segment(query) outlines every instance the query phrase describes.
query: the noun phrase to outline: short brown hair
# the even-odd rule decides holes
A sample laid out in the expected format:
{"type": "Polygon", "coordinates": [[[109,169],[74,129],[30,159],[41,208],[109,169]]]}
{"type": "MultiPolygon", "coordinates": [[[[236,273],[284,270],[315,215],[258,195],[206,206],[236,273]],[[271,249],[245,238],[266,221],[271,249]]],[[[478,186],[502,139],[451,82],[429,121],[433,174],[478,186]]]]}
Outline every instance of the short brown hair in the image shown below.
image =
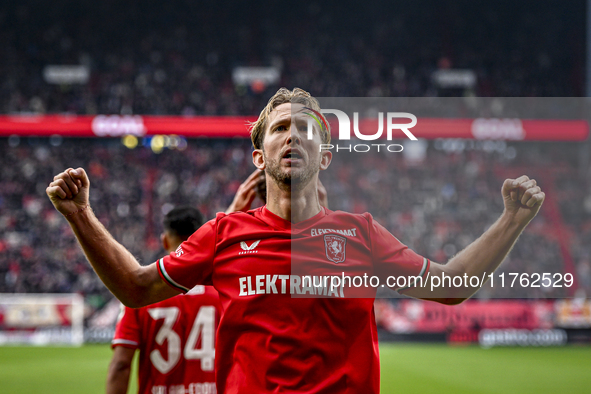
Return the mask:
{"type": "MultiPolygon", "coordinates": [[[[255,149],[261,149],[262,147],[269,114],[278,106],[285,103],[293,103],[302,104],[316,111],[320,114],[321,109],[318,100],[312,96],[306,91],[299,88],[295,88],[291,91],[286,88],[280,88],[270,99],[267,105],[261,112],[257,121],[251,125],[251,140],[255,149]]],[[[323,125],[320,130],[323,144],[328,144],[330,141],[330,129],[326,129],[323,125]]],[[[323,115],[321,120],[323,124],[328,125],[323,115]]]]}

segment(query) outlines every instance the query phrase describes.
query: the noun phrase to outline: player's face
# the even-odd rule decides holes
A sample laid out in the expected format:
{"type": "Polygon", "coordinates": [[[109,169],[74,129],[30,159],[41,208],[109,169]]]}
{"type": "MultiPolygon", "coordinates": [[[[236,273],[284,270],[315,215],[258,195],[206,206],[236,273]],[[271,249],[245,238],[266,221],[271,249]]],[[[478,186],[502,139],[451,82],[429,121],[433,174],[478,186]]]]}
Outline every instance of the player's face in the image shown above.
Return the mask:
{"type": "MultiPolygon", "coordinates": [[[[263,142],[263,149],[258,152],[258,160],[261,160],[268,175],[277,182],[297,188],[302,188],[314,179],[319,169],[327,169],[331,157],[330,152],[320,152],[321,139],[318,128],[314,125],[313,139],[308,139],[308,128],[309,116],[302,112],[304,106],[297,104],[285,103],[277,107],[269,116],[268,123],[263,142]]],[[[257,156],[255,156],[255,164],[260,168],[257,162],[257,156]]]]}

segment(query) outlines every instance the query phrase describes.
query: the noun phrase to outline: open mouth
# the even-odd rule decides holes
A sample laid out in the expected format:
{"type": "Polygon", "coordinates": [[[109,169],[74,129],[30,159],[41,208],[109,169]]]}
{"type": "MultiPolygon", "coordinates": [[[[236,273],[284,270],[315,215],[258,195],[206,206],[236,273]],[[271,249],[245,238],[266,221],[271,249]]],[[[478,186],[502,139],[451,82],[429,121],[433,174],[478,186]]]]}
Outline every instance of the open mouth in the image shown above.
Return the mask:
{"type": "Polygon", "coordinates": [[[289,159],[293,160],[302,159],[302,157],[298,152],[292,151],[291,152],[287,152],[283,157],[285,159],[289,159]]]}

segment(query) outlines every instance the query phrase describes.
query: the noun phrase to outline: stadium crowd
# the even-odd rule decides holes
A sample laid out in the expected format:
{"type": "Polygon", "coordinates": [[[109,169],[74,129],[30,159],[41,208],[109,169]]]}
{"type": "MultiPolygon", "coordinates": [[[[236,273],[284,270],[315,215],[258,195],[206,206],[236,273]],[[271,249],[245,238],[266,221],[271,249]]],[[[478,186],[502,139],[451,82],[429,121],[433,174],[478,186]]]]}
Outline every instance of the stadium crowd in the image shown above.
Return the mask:
{"type": "Polygon", "coordinates": [[[0,4],[0,113],[147,114],[190,115],[255,115],[279,86],[303,86],[319,97],[409,96],[415,97],[453,94],[487,96],[582,96],[584,11],[575,3],[548,12],[547,5],[528,0],[494,7],[484,7],[465,1],[450,3],[415,1],[387,4],[373,0],[362,3],[311,3],[301,7],[269,2],[255,4],[170,2],[163,6],[151,7],[139,2],[100,2],[59,0],[49,3],[18,2],[0,4]],[[432,79],[433,71],[450,68],[474,70],[477,84],[466,91],[445,92],[438,90],[432,79]],[[91,79],[84,85],[48,84],[43,77],[43,67],[54,64],[88,66],[91,79]],[[237,66],[273,66],[280,70],[281,80],[268,86],[233,84],[232,71],[237,66]],[[434,27],[430,30],[419,28],[427,24],[434,27]],[[287,12],[290,18],[276,17],[287,12]]]}
{"type": "Polygon", "coordinates": [[[43,193],[48,179],[52,179],[57,169],[70,166],[87,168],[93,184],[91,202],[97,215],[114,236],[144,263],[151,263],[164,252],[160,249],[161,217],[175,205],[193,203],[210,218],[229,205],[239,184],[252,172],[249,150],[250,142],[245,140],[190,143],[183,153],[169,151],[157,156],[148,148],[127,149],[117,140],[79,140],[67,139],[59,146],[52,146],[47,139],[23,141],[19,146],[11,147],[7,139],[2,139],[0,163],[3,169],[0,180],[0,292],[79,292],[87,296],[91,304],[101,306],[112,297],[93,272],[77,244],[67,223],[49,205],[43,193]]]}
{"type": "MultiPolygon", "coordinates": [[[[84,294],[91,305],[99,307],[112,297],[100,282],[86,261],[68,225],[51,206],[44,194],[47,181],[61,168],[82,166],[87,169],[92,183],[91,203],[99,218],[118,240],[146,265],[163,253],[157,235],[161,233],[160,217],[175,205],[192,203],[210,218],[229,205],[239,185],[252,171],[250,140],[190,140],[185,151],[166,150],[158,155],[145,146],[130,150],[115,139],[65,139],[58,144],[48,139],[22,139],[18,144],[3,138],[0,143],[0,242],[0,292],[78,292],[84,294]]],[[[514,144],[515,155],[504,152],[474,152],[452,153],[435,149],[431,143],[424,161],[409,160],[399,153],[353,157],[346,153],[336,154],[330,169],[320,175],[328,191],[330,208],[356,212],[368,211],[403,242],[419,253],[439,262],[447,261],[485,230],[498,216],[502,209],[500,186],[507,173],[517,172],[526,160],[534,167],[547,168],[548,163],[531,162],[530,152],[545,144],[514,144]]],[[[502,268],[512,272],[563,272],[564,266],[559,240],[550,236],[553,224],[543,211],[520,239],[502,268]]],[[[589,265],[589,213],[575,218],[567,214],[563,217],[566,228],[571,230],[572,253],[578,266],[581,287],[589,292],[589,277],[584,268],[589,265]]],[[[551,290],[497,287],[481,290],[479,297],[553,297],[566,295],[566,288],[551,290]]],[[[584,199],[574,199],[559,194],[559,203],[584,203],[584,199]]],[[[578,183],[577,171],[568,171],[568,182],[578,183]]],[[[569,163],[556,162],[550,167],[563,167],[569,163]]],[[[579,206],[577,212],[583,212],[585,207],[579,206]]]]}
{"type": "MultiPolygon", "coordinates": [[[[392,4],[369,0],[361,8],[354,3],[312,3],[300,6],[271,3],[166,2],[152,8],[140,2],[100,2],[59,0],[51,2],[5,2],[0,7],[0,113],[144,114],[165,115],[256,115],[278,86],[302,86],[317,96],[432,96],[454,94],[485,96],[582,96],[584,13],[576,3],[548,13],[545,4],[529,0],[508,6],[482,7],[467,1],[451,2],[414,1],[392,4]],[[432,80],[433,71],[450,68],[474,70],[477,82],[473,88],[459,92],[440,91],[432,80]],[[49,84],[43,79],[43,67],[54,64],[87,66],[91,72],[89,82],[81,85],[49,84]],[[273,66],[281,71],[280,81],[267,86],[234,84],[231,71],[238,66],[273,66]],[[427,23],[435,30],[420,29],[427,23]]],[[[112,298],[86,262],[68,226],[44,197],[48,179],[68,166],[85,166],[93,184],[90,198],[95,212],[111,233],[144,263],[151,263],[161,252],[157,238],[162,214],[174,205],[193,203],[210,218],[229,205],[237,188],[252,170],[249,140],[192,140],[185,151],[165,151],[159,156],[142,147],[130,151],[115,140],[11,139],[0,140],[0,292],[80,292],[97,308],[112,298]]],[[[526,160],[531,167],[548,168],[543,155],[531,154],[539,148],[516,144],[517,157],[501,152],[444,153],[430,145],[426,161],[411,161],[400,155],[360,159],[339,155],[328,172],[320,175],[329,193],[330,208],[358,212],[368,211],[414,251],[443,262],[463,248],[496,219],[502,208],[499,190],[506,173],[521,167],[526,160]]],[[[565,154],[550,165],[568,169],[552,179],[565,226],[570,229],[569,250],[578,271],[579,286],[591,295],[591,202],[588,197],[589,181],[567,157],[577,156],[573,147],[565,147],[565,154]]],[[[562,272],[564,256],[559,239],[547,235],[554,224],[543,213],[521,238],[504,266],[512,272],[562,272]]],[[[483,297],[563,296],[565,289],[551,291],[490,288],[480,292],[483,297]]]]}

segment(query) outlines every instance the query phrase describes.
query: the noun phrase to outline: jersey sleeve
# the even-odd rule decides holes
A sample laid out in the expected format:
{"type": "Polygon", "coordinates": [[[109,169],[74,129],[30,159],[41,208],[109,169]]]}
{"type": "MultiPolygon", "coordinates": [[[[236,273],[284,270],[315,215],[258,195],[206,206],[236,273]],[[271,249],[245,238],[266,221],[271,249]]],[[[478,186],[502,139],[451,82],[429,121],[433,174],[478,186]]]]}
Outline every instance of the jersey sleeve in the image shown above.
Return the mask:
{"type": "Polygon", "coordinates": [[[394,281],[401,286],[392,287],[397,291],[402,291],[415,286],[419,276],[424,281],[429,270],[430,262],[427,258],[420,256],[401,242],[386,229],[378,223],[369,215],[369,230],[372,249],[372,257],[377,274],[386,282],[387,276],[401,277],[405,277],[406,280],[394,281]]]}
{"type": "Polygon", "coordinates": [[[115,331],[114,337],[111,343],[111,347],[122,346],[136,349],[139,347],[141,336],[138,314],[138,310],[122,306],[122,310],[120,318],[117,323],[115,331]]]}
{"type": "Polygon", "coordinates": [[[184,293],[188,292],[192,288],[197,285],[212,285],[211,280],[216,241],[216,220],[214,219],[206,223],[169,255],[162,258],[157,261],[158,271],[163,280],[176,289],[184,293]]]}

